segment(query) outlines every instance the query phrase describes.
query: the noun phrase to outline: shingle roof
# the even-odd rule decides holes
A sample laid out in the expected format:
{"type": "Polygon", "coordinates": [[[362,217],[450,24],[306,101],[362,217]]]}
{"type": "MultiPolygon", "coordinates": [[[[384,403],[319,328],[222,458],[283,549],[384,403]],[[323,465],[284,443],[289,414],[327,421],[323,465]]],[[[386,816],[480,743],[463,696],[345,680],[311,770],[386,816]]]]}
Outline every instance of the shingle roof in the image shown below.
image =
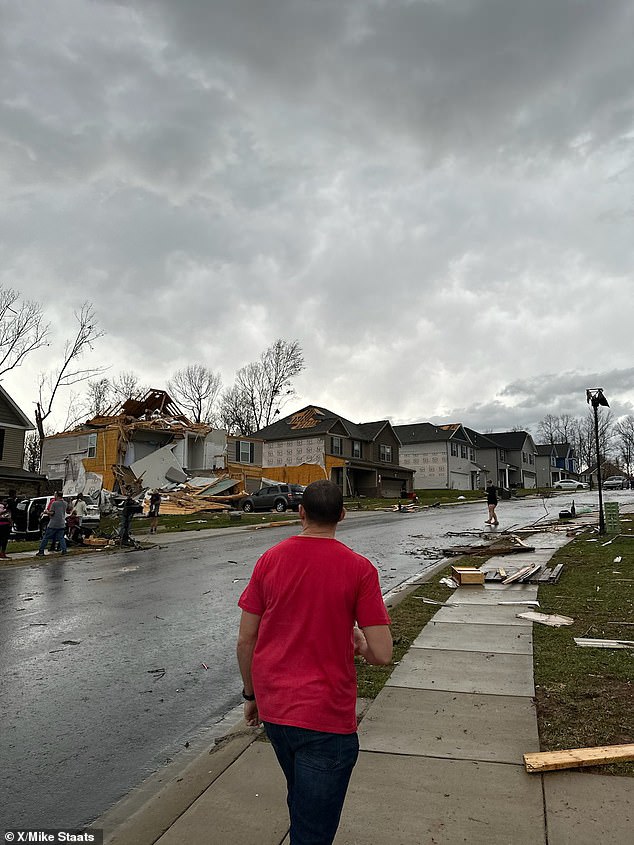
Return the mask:
{"type": "Polygon", "coordinates": [[[394,430],[397,436],[403,445],[427,442],[446,441],[457,435],[459,440],[460,430],[465,431],[461,424],[436,425],[427,422],[404,425],[394,426],[394,430]]]}
{"type": "Polygon", "coordinates": [[[464,427],[464,430],[475,447],[481,449],[495,449],[499,448],[499,444],[492,440],[492,435],[483,434],[468,427],[464,427]]]}
{"type": "Polygon", "coordinates": [[[388,420],[357,424],[352,422],[328,409],[314,405],[309,405],[256,432],[253,436],[268,441],[306,437],[330,432],[337,423],[341,423],[351,438],[368,442],[372,442],[384,427],[390,424],[388,420]]]}
{"type": "Polygon", "coordinates": [[[487,436],[499,444],[499,446],[507,450],[516,451],[521,450],[529,434],[525,431],[512,431],[510,432],[499,432],[491,433],[487,436]]]}

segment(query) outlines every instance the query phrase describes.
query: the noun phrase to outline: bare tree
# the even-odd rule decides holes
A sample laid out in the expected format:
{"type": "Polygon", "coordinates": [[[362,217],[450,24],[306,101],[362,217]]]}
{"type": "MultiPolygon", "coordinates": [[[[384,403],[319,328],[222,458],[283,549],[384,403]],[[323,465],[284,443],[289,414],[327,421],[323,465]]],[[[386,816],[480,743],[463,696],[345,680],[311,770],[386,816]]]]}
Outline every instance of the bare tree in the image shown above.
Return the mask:
{"type": "Polygon", "coordinates": [[[215,405],[221,386],[221,377],[208,368],[197,363],[176,371],[168,382],[168,390],[174,399],[187,411],[196,423],[211,423],[215,417],[215,405]]]}
{"type": "Polygon", "coordinates": [[[242,431],[243,435],[251,433],[269,425],[280,412],[282,407],[295,392],[290,381],[305,368],[302,349],[297,341],[289,342],[279,339],[261,354],[259,361],[247,365],[238,371],[233,391],[224,393],[221,414],[222,419],[232,416],[224,406],[228,397],[234,404],[238,401],[245,403],[246,408],[242,415],[243,419],[252,427],[252,431],[242,431]]]}
{"type": "Polygon", "coordinates": [[[578,432],[578,419],[568,414],[564,414],[557,416],[549,414],[538,424],[537,433],[541,442],[548,443],[552,445],[556,443],[568,443],[573,444],[578,432]]]}
{"type": "Polygon", "coordinates": [[[256,430],[256,426],[247,397],[235,385],[223,392],[220,402],[219,416],[221,426],[226,429],[229,434],[236,435],[250,435],[256,430]]]}
{"type": "Polygon", "coordinates": [[[20,299],[20,295],[17,291],[0,286],[0,375],[20,366],[27,355],[46,344],[50,324],[44,322],[41,306],[37,303],[20,299]]]}
{"type": "Polygon", "coordinates": [[[629,415],[620,419],[614,426],[614,432],[618,456],[623,463],[627,473],[630,477],[634,472],[634,416],[629,415]]]}
{"type": "Polygon", "coordinates": [[[103,377],[99,379],[89,380],[87,387],[87,397],[86,412],[88,417],[93,417],[102,415],[109,409],[111,402],[112,386],[108,378],[103,377]]]}
{"type": "MultiPolygon", "coordinates": [[[[593,467],[597,461],[594,416],[593,411],[589,410],[586,416],[577,420],[577,428],[573,441],[581,466],[593,467]]],[[[599,460],[602,465],[611,452],[614,425],[612,412],[602,409],[606,412],[601,412],[598,417],[599,427],[599,460]]]]}
{"type": "Polygon", "coordinates": [[[147,392],[147,388],[140,384],[139,377],[132,371],[121,371],[118,376],[111,381],[112,400],[121,403],[131,399],[136,399],[147,392]]]}
{"type": "Polygon", "coordinates": [[[85,381],[103,372],[103,367],[92,367],[83,368],[79,367],[79,360],[85,352],[93,348],[93,343],[104,334],[97,326],[93,307],[88,303],[84,303],[79,312],[75,312],[75,318],[78,324],[77,332],[73,339],[66,341],[64,349],[63,360],[59,367],[40,376],[39,394],[35,412],[36,425],[39,435],[41,448],[45,436],[44,427],[44,422],[51,415],[56,397],[60,389],[85,381]]]}

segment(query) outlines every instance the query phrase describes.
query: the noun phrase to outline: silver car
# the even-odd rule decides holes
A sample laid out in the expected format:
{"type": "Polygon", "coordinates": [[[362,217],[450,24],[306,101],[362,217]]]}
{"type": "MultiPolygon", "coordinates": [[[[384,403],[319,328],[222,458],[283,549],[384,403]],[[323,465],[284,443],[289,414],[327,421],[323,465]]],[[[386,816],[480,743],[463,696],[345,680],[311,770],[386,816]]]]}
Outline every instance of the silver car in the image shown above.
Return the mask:
{"type": "Polygon", "coordinates": [[[604,481],[602,485],[604,489],[629,489],[629,484],[628,479],[623,476],[611,476],[604,481]]]}

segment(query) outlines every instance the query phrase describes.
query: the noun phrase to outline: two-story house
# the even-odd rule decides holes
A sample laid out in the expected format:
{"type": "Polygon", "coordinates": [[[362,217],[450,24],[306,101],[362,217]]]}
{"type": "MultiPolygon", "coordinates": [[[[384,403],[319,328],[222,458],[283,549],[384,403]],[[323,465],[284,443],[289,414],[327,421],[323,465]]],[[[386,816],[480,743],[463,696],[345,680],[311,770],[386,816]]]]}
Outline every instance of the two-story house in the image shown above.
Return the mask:
{"type": "Polygon", "coordinates": [[[412,491],[413,471],[399,464],[400,441],[389,421],[385,420],[356,424],[327,409],[316,406],[308,406],[256,432],[253,438],[244,438],[243,453],[247,455],[247,442],[254,441],[254,456],[258,441],[262,442],[262,474],[268,479],[293,483],[307,484],[320,478],[326,478],[340,485],[345,496],[356,495],[390,497],[398,497],[412,491]]]}
{"type": "Polygon", "coordinates": [[[10,490],[15,490],[20,497],[29,497],[38,495],[46,491],[46,478],[42,475],[24,470],[25,450],[25,439],[27,431],[33,431],[35,427],[4,389],[0,385],[0,495],[7,495],[10,490]]]}
{"type": "Polygon", "coordinates": [[[557,481],[568,478],[579,479],[579,468],[574,448],[568,443],[557,443],[553,444],[537,444],[537,487],[549,487],[557,481]]]}
{"type": "Polygon", "coordinates": [[[480,478],[481,468],[476,460],[476,450],[465,428],[460,424],[435,425],[428,422],[395,426],[394,430],[401,442],[400,459],[403,465],[414,470],[414,487],[418,489],[454,489],[471,490],[483,486],[480,478]]]}
{"type": "Polygon", "coordinates": [[[498,445],[504,452],[505,458],[508,463],[508,485],[503,486],[532,489],[537,486],[537,472],[536,465],[537,449],[531,435],[525,431],[512,431],[510,432],[501,432],[487,433],[487,437],[498,445]]]}
{"type": "Polygon", "coordinates": [[[492,435],[483,434],[468,427],[464,428],[476,451],[476,459],[480,472],[478,487],[484,489],[490,480],[499,488],[509,489],[509,471],[510,467],[506,449],[492,439],[492,435]]]}

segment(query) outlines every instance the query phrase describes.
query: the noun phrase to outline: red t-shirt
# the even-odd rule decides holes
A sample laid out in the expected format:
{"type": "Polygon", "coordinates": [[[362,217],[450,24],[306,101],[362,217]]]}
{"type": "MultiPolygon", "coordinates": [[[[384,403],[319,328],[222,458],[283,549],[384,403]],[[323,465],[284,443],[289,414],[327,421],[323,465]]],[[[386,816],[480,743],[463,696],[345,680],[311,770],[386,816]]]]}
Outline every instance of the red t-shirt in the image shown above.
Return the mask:
{"type": "Polygon", "coordinates": [[[260,718],[265,721],[333,733],[347,734],[356,732],[356,675],[354,664],[353,628],[355,619],[360,627],[390,624],[390,620],[383,601],[376,568],[366,559],[335,539],[296,536],[283,541],[262,555],[256,564],[249,584],[239,599],[239,606],[245,611],[261,617],[252,665],[252,677],[260,718]]]}

